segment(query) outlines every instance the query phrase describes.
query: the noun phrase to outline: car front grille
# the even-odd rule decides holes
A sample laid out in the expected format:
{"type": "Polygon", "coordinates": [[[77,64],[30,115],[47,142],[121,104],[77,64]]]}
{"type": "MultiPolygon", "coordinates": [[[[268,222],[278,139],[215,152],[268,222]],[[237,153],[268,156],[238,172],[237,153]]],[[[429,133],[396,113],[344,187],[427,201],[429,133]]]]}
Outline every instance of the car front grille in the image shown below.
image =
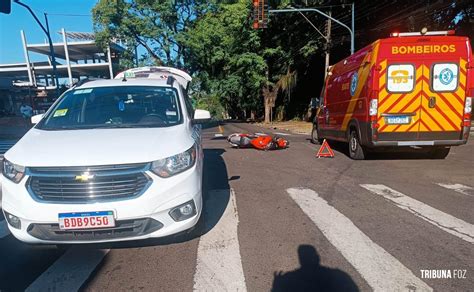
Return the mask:
{"type": "Polygon", "coordinates": [[[138,165],[97,166],[89,167],[40,168],[29,168],[27,171],[30,177],[27,184],[29,192],[39,201],[66,203],[81,203],[129,199],[140,195],[150,186],[151,180],[145,172],[147,168],[146,164],[138,165]]]}
{"type": "Polygon", "coordinates": [[[145,219],[124,220],[116,221],[116,226],[111,228],[83,230],[60,230],[58,224],[30,224],[28,227],[28,233],[32,236],[41,240],[60,241],[88,241],[114,239],[133,237],[146,235],[162,228],[163,224],[160,222],[151,218],[143,218],[145,219]]]}

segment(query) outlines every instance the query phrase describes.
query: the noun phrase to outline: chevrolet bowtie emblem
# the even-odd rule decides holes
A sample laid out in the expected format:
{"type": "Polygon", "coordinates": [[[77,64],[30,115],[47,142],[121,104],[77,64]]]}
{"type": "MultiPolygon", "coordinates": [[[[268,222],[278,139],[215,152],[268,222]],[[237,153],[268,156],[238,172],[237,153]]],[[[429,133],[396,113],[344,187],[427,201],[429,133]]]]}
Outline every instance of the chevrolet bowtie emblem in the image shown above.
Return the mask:
{"type": "Polygon", "coordinates": [[[93,176],[95,175],[88,173],[90,172],[85,172],[80,175],[76,176],[75,175],[75,180],[83,182],[87,182],[95,177],[93,176]]]}

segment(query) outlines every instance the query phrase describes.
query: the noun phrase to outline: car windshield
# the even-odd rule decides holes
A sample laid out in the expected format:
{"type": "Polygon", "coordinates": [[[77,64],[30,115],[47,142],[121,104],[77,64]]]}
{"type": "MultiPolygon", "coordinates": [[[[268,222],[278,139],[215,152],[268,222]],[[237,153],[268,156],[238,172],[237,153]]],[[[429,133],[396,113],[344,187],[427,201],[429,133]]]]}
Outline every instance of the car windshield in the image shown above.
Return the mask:
{"type": "Polygon", "coordinates": [[[117,86],[113,87],[81,88],[67,92],[47,115],[37,127],[41,129],[49,130],[72,129],[111,128],[167,127],[179,124],[183,121],[176,89],[168,87],[134,86],[117,86]]]}

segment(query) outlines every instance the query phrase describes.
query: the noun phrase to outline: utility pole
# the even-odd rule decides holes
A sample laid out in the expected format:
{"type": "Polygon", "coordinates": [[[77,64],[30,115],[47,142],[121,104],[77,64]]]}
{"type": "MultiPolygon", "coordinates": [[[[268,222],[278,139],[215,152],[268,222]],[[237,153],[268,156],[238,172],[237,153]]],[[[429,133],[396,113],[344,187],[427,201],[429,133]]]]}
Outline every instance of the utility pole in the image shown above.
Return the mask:
{"type": "Polygon", "coordinates": [[[354,41],[355,33],[355,6],[354,1],[351,6],[351,29],[352,33],[351,48],[351,54],[353,54],[355,49],[354,47],[355,45],[354,41]]]}
{"type": "MultiPolygon", "coordinates": [[[[330,53],[331,35],[331,18],[329,18],[327,20],[326,43],[326,47],[325,64],[325,78],[327,75],[327,73],[330,62],[330,53]]],[[[331,11],[329,11],[328,15],[331,17],[331,11]]]]}

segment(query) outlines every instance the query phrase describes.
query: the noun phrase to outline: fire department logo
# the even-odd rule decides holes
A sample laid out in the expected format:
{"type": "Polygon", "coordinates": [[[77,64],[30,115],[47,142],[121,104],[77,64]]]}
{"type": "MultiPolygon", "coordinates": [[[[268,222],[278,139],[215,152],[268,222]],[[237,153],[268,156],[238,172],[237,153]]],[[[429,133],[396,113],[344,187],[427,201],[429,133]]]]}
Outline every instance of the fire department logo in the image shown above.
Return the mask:
{"type": "Polygon", "coordinates": [[[454,74],[452,70],[448,68],[445,68],[440,72],[439,77],[440,82],[444,85],[448,85],[452,82],[454,78],[454,74]]]}
{"type": "Polygon", "coordinates": [[[352,76],[351,82],[350,85],[350,92],[351,96],[354,96],[355,92],[357,88],[358,82],[358,75],[356,71],[352,76]]]}

